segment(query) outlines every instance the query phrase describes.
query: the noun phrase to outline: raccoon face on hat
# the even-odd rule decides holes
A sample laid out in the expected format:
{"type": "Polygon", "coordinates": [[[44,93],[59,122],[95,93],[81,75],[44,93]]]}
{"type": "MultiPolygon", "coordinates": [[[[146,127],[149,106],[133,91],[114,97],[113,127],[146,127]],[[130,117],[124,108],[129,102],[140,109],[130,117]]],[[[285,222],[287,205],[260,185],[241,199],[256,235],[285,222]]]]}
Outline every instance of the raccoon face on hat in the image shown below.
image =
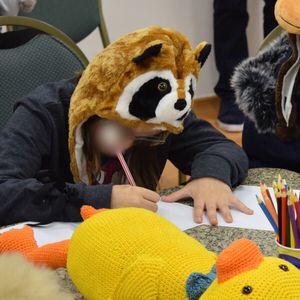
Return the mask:
{"type": "MultiPolygon", "coordinates": [[[[123,92],[119,98],[116,106],[116,110],[122,118],[129,120],[136,121],[141,120],[148,124],[157,124],[161,129],[180,128],[183,121],[190,111],[192,100],[196,87],[196,77],[193,73],[185,74],[181,71],[182,76],[178,78],[171,69],[165,69],[151,70],[140,75],[135,78],[126,85],[123,92]]],[[[140,55],[134,57],[132,61],[139,67],[142,67],[155,57],[159,57],[163,44],[156,44],[148,48],[140,55]]],[[[210,51],[210,45],[206,44],[201,56],[194,60],[203,65],[210,51]]]]}
{"type": "Polygon", "coordinates": [[[196,86],[196,78],[192,74],[186,77],[182,83],[178,82],[171,71],[165,70],[160,71],[150,71],[141,75],[132,81],[125,87],[124,92],[119,99],[115,110],[124,118],[134,120],[141,120],[149,124],[169,124],[175,127],[179,127],[184,119],[188,114],[191,108],[192,97],[193,97],[196,86]]]}

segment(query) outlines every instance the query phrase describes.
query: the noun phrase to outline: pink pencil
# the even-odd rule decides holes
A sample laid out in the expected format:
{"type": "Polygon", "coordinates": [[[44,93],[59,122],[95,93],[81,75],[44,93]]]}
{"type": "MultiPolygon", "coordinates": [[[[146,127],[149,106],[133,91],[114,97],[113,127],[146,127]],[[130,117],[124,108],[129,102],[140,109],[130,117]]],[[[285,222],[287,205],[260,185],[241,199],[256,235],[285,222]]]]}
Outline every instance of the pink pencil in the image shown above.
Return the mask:
{"type": "Polygon", "coordinates": [[[119,160],[122,167],[130,185],[135,186],[136,186],[136,184],[130,171],[127,164],[121,151],[117,151],[116,154],[119,160]]]}

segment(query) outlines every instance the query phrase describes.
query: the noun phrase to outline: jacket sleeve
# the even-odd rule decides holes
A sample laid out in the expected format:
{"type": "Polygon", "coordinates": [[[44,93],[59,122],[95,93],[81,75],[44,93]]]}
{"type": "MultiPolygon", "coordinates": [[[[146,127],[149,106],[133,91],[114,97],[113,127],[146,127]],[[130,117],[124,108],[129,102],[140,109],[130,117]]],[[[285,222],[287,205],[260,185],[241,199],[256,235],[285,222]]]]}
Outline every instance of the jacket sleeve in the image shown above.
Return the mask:
{"type": "Polygon", "coordinates": [[[44,223],[55,221],[77,221],[81,220],[80,213],[80,207],[84,204],[92,205],[97,208],[110,206],[111,190],[111,185],[88,186],[84,184],[60,183],[51,180],[47,174],[43,174],[42,170],[50,158],[51,144],[51,123],[47,116],[47,110],[42,111],[33,107],[19,106],[18,107],[0,134],[0,225],[4,225],[24,221],[36,221],[44,223]]]}
{"type": "Polygon", "coordinates": [[[180,135],[171,135],[169,158],[175,166],[185,174],[190,175],[192,179],[207,177],[213,177],[222,181],[232,187],[237,186],[246,177],[248,168],[248,160],[246,155],[242,149],[237,144],[232,141],[227,139],[207,122],[203,120],[197,119],[194,113],[190,113],[186,119],[184,125],[185,129],[180,135]]]}

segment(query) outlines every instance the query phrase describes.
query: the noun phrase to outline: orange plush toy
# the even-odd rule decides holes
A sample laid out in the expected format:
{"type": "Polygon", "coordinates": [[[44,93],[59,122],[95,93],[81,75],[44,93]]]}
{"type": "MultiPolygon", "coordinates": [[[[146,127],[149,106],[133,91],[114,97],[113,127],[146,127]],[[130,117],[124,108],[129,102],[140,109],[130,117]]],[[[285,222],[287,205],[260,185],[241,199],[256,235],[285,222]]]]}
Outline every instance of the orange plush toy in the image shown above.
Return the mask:
{"type": "MultiPolygon", "coordinates": [[[[54,269],[62,267],[66,267],[67,255],[69,240],[65,240],[54,243],[43,245],[45,246],[38,247],[34,235],[34,229],[30,226],[26,226],[21,229],[14,229],[0,235],[0,254],[10,252],[17,252],[21,253],[30,261],[38,265],[43,265],[54,269]]],[[[88,218],[98,212],[102,211],[107,209],[101,209],[97,210],[90,206],[83,206],[81,209],[81,215],[84,220],[88,218]]]]}

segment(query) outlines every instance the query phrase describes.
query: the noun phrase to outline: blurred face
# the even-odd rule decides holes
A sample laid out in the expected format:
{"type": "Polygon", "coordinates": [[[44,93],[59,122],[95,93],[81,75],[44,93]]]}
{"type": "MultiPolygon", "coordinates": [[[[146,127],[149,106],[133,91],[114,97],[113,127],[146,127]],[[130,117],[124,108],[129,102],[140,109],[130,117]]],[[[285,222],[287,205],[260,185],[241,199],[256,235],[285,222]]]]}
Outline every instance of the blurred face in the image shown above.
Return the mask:
{"type": "Polygon", "coordinates": [[[133,128],[129,128],[121,125],[116,122],[108,120],[100,119],[95,121],[91,127],[92,135],[92,140],[95,146],[97,151],[106,155],[112,156],[116,154],[117,150],[123,152],[130,148],[136,140],[147,140],[147,137],[152,137],[160,133],[160,130],[150,130],[143,127],[142,126],[133,128]]]}

